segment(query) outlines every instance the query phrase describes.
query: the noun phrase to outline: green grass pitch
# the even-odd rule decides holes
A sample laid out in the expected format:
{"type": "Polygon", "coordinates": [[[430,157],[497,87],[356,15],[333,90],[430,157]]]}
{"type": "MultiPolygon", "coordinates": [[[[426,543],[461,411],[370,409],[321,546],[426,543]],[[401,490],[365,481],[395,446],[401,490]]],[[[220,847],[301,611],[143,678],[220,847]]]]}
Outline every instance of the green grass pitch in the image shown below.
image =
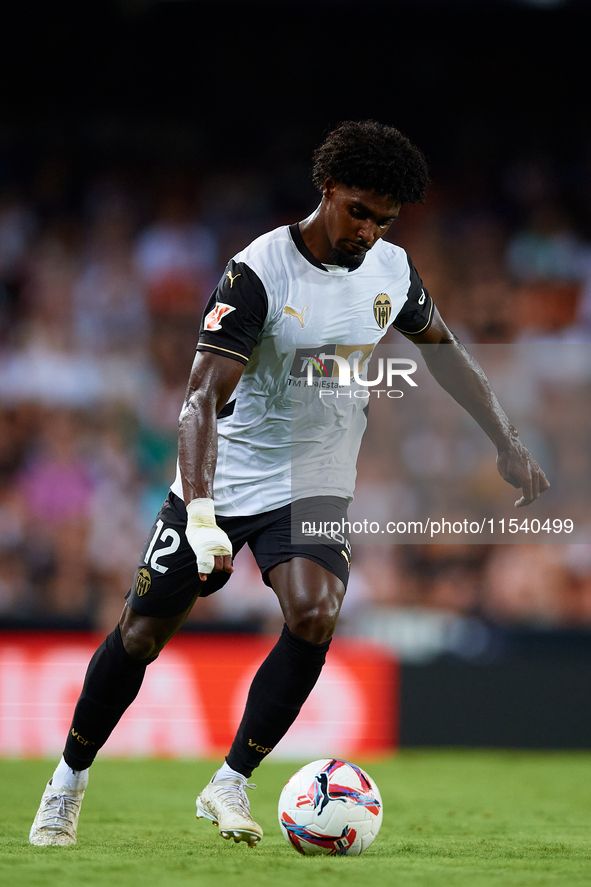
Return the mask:
{"type": "Polygon", "coordinates": [[[591,881],[591,753],[406,751],[383,762],[356,761],[374,777],[383,796],[385,812],[382,830],[371,848],[359,858],[302,858],[283,840],[277,821],[277,801],[283,784],[300,764],[267,761],[256,774],[257,790],[251,793],[253,813],[265,830],[265,840],[255,849],[221,840],[210,822],[194,820],[194,798],[214,770],[211,762],[185,761],[100,760],[96,762],[81,814],[77,847],[68,848],[39,848],[28,845],[28,831],[54,761],[0,761],[2,808],[0,883],[9,887],[178,887],[320,887],[366,885],[401,887],[537,887],[541,885],[589,885],[591,881]]]}

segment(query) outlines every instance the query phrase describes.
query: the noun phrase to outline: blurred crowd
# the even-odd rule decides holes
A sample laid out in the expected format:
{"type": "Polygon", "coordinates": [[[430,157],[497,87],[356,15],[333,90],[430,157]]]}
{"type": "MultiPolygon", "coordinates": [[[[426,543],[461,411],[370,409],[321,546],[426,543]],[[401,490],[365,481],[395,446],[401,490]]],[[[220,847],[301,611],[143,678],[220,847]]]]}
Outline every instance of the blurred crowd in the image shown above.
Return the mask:
{"type": "MultiPolygon", "coordinates": [[[[265,172],[228,170],[135,178],[117,170],[87,176],[72,194],[66,166],[52,160],[18,182],[6,181],[0,190],[0,625],[111,628],[119,614],[147,533],[174,476],[178,417],[194,352],[202,309],[230,257],[259,233],[303,217],[316,204],[311,188],[299,201],[287,187],[284,201],[271,199],[265,172]]],[[[528,158],[483,179],[469,169],[432,185],[426,205],[405,208],[390,237],[407,249],[448,325],[467,343],[591,343],[591,196],[545,159],[528,158]]],[[[476,616],[494,623],[569,627],[591,625],[591,546],[583,541],[556,545],[394,545],[356,550],[344,617],[353,626],[357,613],[370,607],[426,608],[476,616]]],[[[242,552],[228,588],[196,605],[191,621],[197,626],[270,625],[279,619],[273,593],[262,584],[250,553],[242,552]]],[[[416,436],[400,443],[402,470],[411,473],[418,446],[423,448],[434,477],[451,478],[461,474],[467,457],[459,451],[437,461],[429,441],[416,436]]],[[[364,469],[359,475],[358,498],[382,496],[380,476],[364,469]]],[[[561,456],[572,467],[573,481],[591,471],[581,448],[561,456]]],[[[560,423],[560,406],[548,388],[546,401],[536,402],[550,426],[560,423]]],[[[289,171],[292,180],[306,181],[307,169],[289,171]]]]}

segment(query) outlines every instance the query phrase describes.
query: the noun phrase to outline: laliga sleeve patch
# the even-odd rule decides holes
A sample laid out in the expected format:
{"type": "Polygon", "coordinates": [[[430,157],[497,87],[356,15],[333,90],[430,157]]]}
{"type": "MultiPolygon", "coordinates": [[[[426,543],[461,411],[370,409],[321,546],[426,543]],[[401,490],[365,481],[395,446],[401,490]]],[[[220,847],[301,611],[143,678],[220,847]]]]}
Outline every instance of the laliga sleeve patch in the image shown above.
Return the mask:
{"type": "Polygon", "coordinates": [[[222,328],[221,322],[223,317],[231,312],[236,310],[235,306],[232,306],[222,302],[218,302],[210,312],[205,317],[203,323],[203,330],[212,331],[216,331],[222,328]]]}
{"type": "Polygon", "coordinates": [[[264,287],[257,275],[245,264],[231,260],[217,287],[206,305],[201,323],[197,350],[212,352],[238,361],[246,365],[256,345],[267,318],[268,302],[264,287]]]}

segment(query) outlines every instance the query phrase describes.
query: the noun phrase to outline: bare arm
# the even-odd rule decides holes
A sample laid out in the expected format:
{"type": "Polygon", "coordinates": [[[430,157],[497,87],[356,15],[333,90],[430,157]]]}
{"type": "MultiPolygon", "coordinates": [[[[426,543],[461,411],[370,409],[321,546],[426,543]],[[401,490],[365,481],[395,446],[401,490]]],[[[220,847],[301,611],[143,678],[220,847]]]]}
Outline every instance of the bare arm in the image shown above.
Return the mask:
{"type": "MultiPolygon", "coordinates": [[[[179,462],[185,505],[195,499],[213,499],[213,481],[217,458],[217,415],[227,402],[239,381],[245,366],[238,361],[206,352],[197,352],[191,372],[186,395],[179,422],[179,462]]],[[[232,572],[231,556],[216,556],[214,571],[223,570],[232,572]]],[[[205,574],[200,574],[201,579],[206,579],[205,574]]]]}
{"type": "Polygon", "coordinates": [[[516,508],[528,505],[540,496],[550,485],[542,469],[519,439],[518,435],[499,403],[482,368],[447,327],[435,308],[432,324],[426,332],[417,336],[406,336],[419,347],[431,374],[436,380],[476,421],[497,447],[497,468],[503,479],[522,491],[522,495],[515,503],[516,508]]]}

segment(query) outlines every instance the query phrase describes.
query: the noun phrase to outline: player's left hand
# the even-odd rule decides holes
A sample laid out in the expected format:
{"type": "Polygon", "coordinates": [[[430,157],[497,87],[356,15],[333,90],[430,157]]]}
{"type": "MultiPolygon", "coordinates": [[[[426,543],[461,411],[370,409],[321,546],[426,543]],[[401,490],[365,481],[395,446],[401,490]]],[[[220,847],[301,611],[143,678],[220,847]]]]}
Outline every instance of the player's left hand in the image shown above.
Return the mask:
{"type": "Polygon", "coordinates": [[[513,486],[521,489],[522,495],[514,504],[516,508],[528,506],[551,486],[543,471],[529,451],[518,438],[514,437],[506,447],[499,448],[497,458],[497,468],[502,478],[513,486]]]}

